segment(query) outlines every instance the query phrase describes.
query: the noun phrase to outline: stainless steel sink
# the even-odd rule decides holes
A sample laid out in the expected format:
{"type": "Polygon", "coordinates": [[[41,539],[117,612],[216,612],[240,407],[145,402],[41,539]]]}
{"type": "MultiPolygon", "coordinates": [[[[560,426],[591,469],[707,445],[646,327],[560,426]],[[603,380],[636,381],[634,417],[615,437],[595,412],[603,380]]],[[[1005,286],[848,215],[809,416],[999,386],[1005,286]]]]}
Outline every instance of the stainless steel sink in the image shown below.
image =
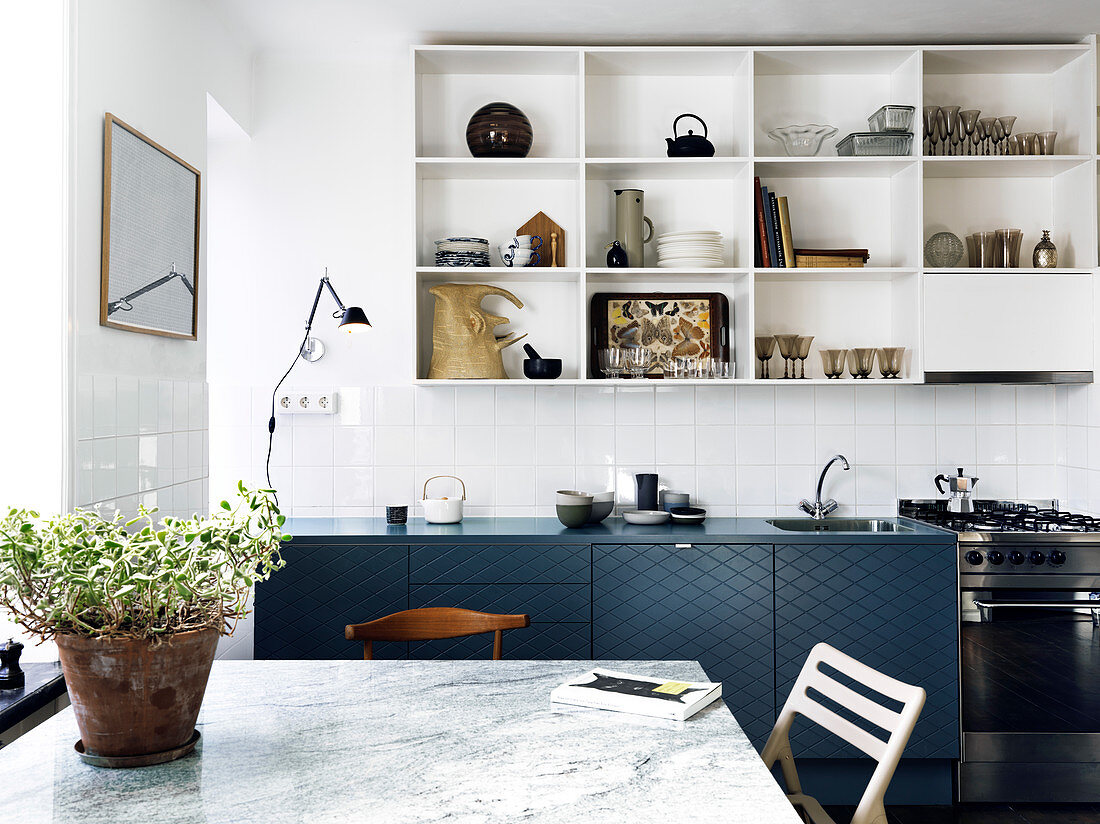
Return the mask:
{"type": "Polygon", "coordinates": [[[829,518],[818,520],[807,518],[778,518],[766,520],[767,523],[781,530],[797,532],[895,532],[914,532],[913,528],[887,520],[868,518],[829,518]]]}

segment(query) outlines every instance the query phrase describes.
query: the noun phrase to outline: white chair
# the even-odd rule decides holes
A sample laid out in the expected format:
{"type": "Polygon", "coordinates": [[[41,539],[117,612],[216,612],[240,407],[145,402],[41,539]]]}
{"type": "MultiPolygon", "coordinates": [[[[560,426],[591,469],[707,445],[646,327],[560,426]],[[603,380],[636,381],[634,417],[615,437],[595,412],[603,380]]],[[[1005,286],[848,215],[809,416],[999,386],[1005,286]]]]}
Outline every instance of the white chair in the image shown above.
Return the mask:
{"type": "Polygon", "coordinates": [[[923,689],[900,682],[877,671],[824,643],[819,643],[810,652],[762,752],[762,757],[769,770],[779,760],[789,799],[805,820],[818,824],[835,824],[816,799],[803,794],[790,745],[789,734],[795,716],[802,715],[874,758],[878,764],[851,820],[851,824],[886,824],[887,820],[883,801],[885,793],[924,704],[926,695],[923,689]],[[856,692],[820,670],[822,663],[863,685],[904,705],[897,713],[856,692]],[[883,730],[889,736],[885,741],[853,723],[818,701],[809,693],[811,689],[883,730]]]}

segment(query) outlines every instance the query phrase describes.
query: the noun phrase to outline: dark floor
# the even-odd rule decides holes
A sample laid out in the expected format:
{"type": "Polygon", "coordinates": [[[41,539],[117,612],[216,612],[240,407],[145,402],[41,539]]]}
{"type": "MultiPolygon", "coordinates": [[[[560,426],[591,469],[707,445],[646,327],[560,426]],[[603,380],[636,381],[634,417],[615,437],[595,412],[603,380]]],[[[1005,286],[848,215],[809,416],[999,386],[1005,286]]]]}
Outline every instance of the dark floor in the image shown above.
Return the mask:
{"type": "MultiPolygon", "coordinates": [[[[1100,824],[1100,804],[1034,805],[1019,804],[1001,805],[972,804],[955,806],[887,806],[888,824],[1100,824]]],[[[825,809],[837,824],[848,824],[856,808],[831,806],[825,809]]]]}

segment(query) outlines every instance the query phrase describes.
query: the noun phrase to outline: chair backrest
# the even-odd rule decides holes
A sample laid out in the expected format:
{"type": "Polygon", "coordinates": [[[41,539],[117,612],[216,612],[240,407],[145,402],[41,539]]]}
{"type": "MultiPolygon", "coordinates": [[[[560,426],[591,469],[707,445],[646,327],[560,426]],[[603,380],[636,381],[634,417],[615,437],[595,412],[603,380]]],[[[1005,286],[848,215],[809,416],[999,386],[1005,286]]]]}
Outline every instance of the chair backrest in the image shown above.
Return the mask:
{"type": "Polygon", "coordinates": [[[372,659],[372,641],[407,641],[438,640],[494,632],[493,660],[500,660],[502,653],[502,631],[530,626],[530,618],[527,614],[511,615],[492,614],[457,608],[423,608],[399,612],[365,623],[345,626],[345,637],[349,640],[364,642],[364,660],[372,659]]]}
{"type": "Polygon", "coordinates": [[[880,819],[885,822],[884,795],[925,702],[925,691],[887,676],[826,644],[820,642],[811,650],[761,755],[769,769],[779,760],[789,793],[800,794],[801,790],[789,742],[789,732],[795,717],[800,714],[851,744],[879,762],[852,819],[852,824],[872,824],[880,819]],[[821,670],[822,663],[854,681],[902,705],[900,711],[889,708],[857,692],[821,670]],[[816,697],[815,692],[886,733],[885,739],[873,734],[832,709],[816,697]]]}

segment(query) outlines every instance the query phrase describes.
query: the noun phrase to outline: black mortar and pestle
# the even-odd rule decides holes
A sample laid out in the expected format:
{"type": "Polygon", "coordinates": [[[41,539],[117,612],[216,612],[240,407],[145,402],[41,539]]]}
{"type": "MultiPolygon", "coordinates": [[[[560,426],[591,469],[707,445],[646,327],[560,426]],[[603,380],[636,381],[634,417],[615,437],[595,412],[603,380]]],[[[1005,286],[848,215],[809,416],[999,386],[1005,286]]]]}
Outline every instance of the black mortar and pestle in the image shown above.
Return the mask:
{"type": "Polygon", "coordinates": [[[532,379],[555,379],[561,376],[563,367],[562,358],[542,358],[532,346],[524,343],[523,348],[529,357],[523,361],[523,369],[525,377],[532,379]]]}

